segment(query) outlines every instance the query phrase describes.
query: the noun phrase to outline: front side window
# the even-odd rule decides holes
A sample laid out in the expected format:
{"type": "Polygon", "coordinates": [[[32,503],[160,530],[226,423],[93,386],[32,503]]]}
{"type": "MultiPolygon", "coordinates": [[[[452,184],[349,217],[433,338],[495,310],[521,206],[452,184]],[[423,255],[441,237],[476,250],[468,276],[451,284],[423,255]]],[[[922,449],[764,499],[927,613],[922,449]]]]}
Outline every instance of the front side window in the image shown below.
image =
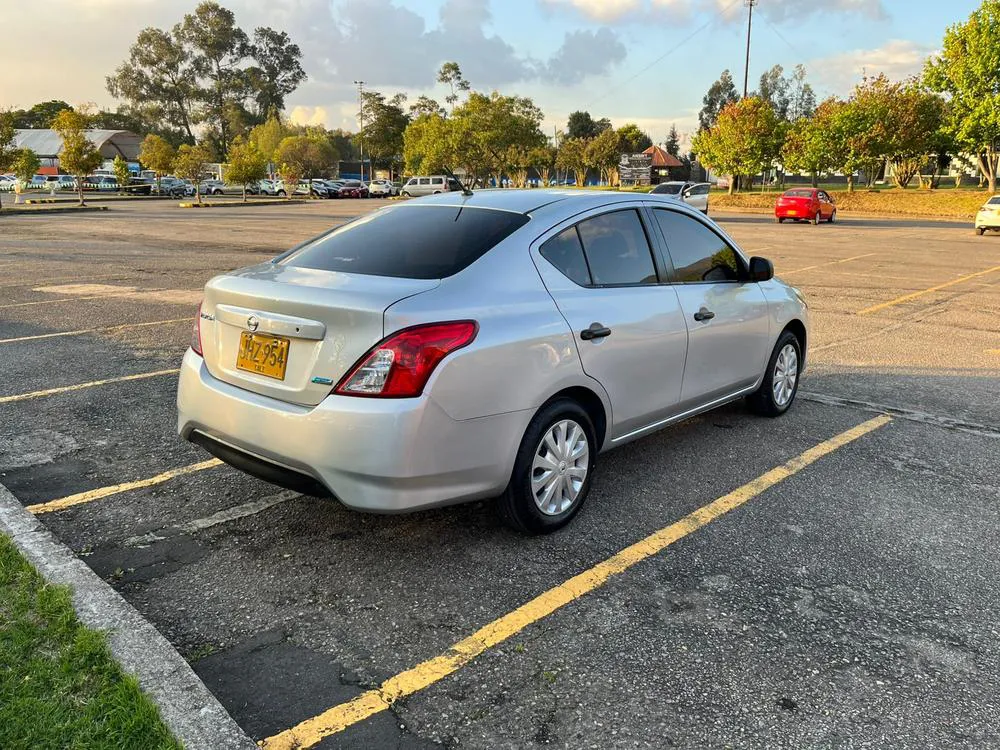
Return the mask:
{"type": "Polygon", "coordinates": [[[590,270],[593,285],[619,285],[654,284],[658,281],[648,241],[637,211],[629,209],[604,214],[580,222],[577,226],[590,270]]]}
{"type": "Polygon", "coordinates": [[[540,254],[568,278],[581,286],[589,286],[592,282],[577,228],[573,226],[546,241],[540,248],[540,254]]]}
{"type": "Polygon", "coordinates": [[[676,281],[683,283],[693,283],[739,281],[741,274],[741,264],[735,250],[710,228],[693,218],[677,213],[661,209],[654,209],[653,213],[664,236],[675,271],[676,281]]]}

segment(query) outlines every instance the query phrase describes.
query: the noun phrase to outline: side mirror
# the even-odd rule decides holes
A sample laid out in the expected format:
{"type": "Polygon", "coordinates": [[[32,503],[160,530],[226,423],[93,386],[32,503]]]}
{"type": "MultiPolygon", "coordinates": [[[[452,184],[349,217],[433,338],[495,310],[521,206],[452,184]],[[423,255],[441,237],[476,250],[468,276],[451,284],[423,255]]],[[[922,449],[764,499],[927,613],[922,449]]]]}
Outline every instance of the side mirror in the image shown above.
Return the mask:
{"type": "Polygon", "coordinates": [[[692,193],[691,187],[686,189],[682,191],[682,197],[685,199],[691,197],[692,193]]]}
{"type": "Polygon", "coordinates": [[[772,279],[774,275],[774,270],[773,263],[769,260],[760,256],[755,256],[750,259],[749,268],[749,276],[751,281],[756,282],[763,282],[772,279]]]}

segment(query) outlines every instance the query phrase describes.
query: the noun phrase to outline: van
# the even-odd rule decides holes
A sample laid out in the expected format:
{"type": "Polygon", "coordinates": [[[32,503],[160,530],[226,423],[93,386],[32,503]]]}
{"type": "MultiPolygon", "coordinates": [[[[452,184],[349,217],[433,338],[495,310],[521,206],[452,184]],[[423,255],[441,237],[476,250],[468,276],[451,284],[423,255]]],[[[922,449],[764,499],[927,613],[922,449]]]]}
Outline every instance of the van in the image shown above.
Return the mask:
{"type": "Polygon", "coordinates": [[[402,186],[401,195],[407,197],[415,197],[451,191],[459,191],[463,189],[456,179],[441,175],[434,176],[413,176],[402,186]]]}

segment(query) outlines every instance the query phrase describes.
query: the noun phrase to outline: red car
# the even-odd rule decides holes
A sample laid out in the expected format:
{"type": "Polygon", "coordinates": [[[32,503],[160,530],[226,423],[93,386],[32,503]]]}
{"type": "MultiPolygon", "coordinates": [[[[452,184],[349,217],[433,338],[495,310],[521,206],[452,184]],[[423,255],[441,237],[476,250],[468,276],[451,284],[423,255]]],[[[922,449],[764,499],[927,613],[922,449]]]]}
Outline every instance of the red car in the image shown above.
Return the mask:
{"type": "Polygon", "coordinates": [[[340,198],[367,198],[369,195],[369,190],[367,185],[357,180],[346,180],[340,188],[338,193],[340,198]]]}
{"type": "Polygon", "coordinates": [[[822,221],[835,222],[837,213],[835,203],[831,196],[824,190],[812,188],[796,188],[785,191],[778,199],[775,206],[775,216],[778,223],[783,223],[786,219],[796,221],[810,221],[814,224],[818,224],[822,221]]]}

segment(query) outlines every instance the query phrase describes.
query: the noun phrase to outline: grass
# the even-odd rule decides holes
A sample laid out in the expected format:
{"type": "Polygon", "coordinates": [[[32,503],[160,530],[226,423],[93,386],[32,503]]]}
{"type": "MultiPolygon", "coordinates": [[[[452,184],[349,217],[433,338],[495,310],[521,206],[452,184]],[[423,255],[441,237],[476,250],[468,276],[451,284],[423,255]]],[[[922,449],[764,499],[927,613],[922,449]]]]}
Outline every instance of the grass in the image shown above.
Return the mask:
{"type": "MultiPolygon", "coordinates": [[[[978,209],[990,196],[989,192],[976,190],[925,190],[912,188],[904,190],[896,188],[875,191],[857,190],[852,193],[842,189],[829,191],[837,205],[838,212],[849,213],[864,213],[882,215],[915,216],[942,218],[973,219],[978,209]]],[[[734,208],[772,210],[779,192],[775,191],[766,193],[748,192],[733,195],[712,193],[711,206],[715,208],[734,208]]]]}
{"type": "Polygon", "coordinates": [[[83,626],[76,617],[68,587],[50,585],[25,561],[8,538],[0,534],[0,748],[7,750],[33,750],[37,748],[72,748],[76,750],[180,750],[181,746],[164,725],[154,704],[142,693],[135,679],[123,673],[109,652],[104,635],[83,626]]]}

